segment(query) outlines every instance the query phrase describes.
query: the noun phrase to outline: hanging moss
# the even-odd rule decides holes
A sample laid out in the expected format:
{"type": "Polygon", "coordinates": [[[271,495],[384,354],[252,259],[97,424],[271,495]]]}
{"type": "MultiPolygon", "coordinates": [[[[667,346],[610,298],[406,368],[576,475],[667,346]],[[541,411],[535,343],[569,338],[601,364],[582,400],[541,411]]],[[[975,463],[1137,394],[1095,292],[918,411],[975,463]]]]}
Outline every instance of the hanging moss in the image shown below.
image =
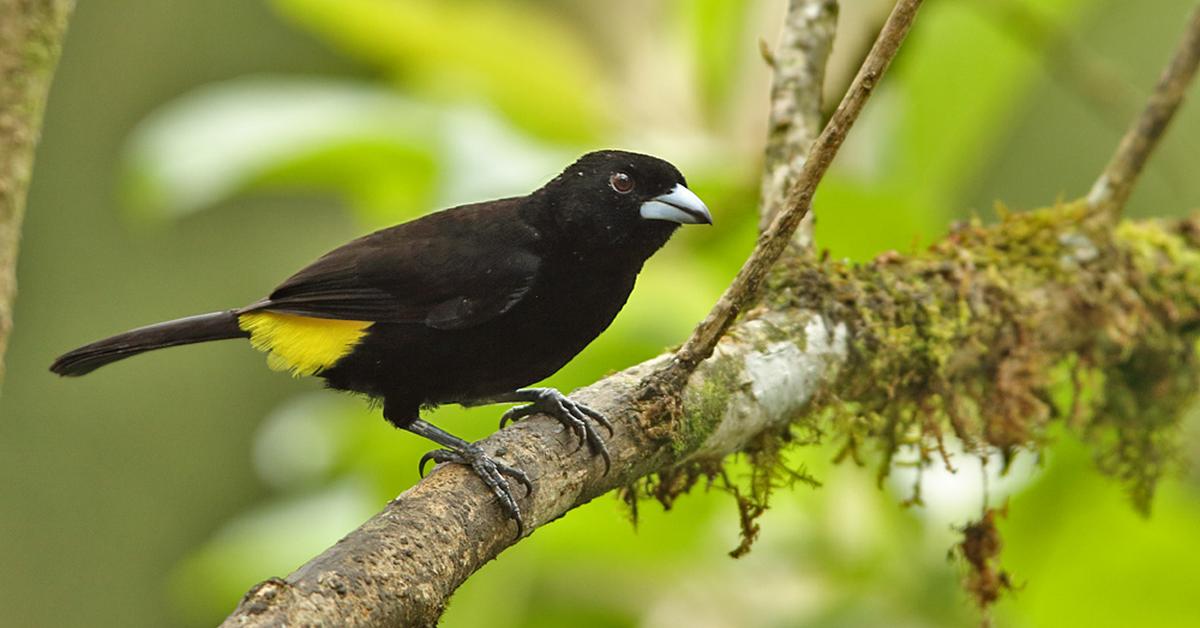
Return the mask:
{"type": "Polygon", "coordinates": [[[979,519],[971,522],[959,529],[962,539],[951,551],[951,556],[961,559],[967,568],[963,584],[968,593],[983,613],[996,602],[1003,593],[1014,590],[1010,575],[999,564],[998,558],[1003,546],[1001,537],[995,523],[997,516],[1003,517],[1007,514],[1004,509],[987,508],[979,519]]]}
{"type": "MultiPolygon", "coordinates": [[[[838,458],[876,464],[882,480],[898,451],[916,451],[920,464],[952,464],[943,442],[949,433],[980,456],[999,450],[1009,460],[1020,451],[1041,452],[1049,422],[1060,419],[1094,444],[1099,468],[1123,481],[1138,509],[1148,511],[1157,481],[1174,460],[1174,432],[1200,385],[1195,345],[1200,328],[1200,220],[1125,222],[1115,228],[1091,217],[1084,202],[1074,202],[1022,213],[1001,212],[1000,223],[984,227],[978,220],[955,225],[944,239],[912,257],[889,252],[864,265],[826,259],[790,258],[773,271],[764,305],[772,310],[814,312],[850,328],[850,356],[842,376],[812,402],[804,425],[843,444],[838,458]]],[[[698,390],[690,391],[670,432],[676,454],[695,450],[719,423],[733,391],[741,385],[739,372],[730,364],[698,390]]],[[[738,499],[746,541],[755,535],[754,516],[766,508],[771,489],[794,475],[781,464],[792,430],[764,435],[748,450],[753,467],[749,488],[730,488],[738,499]]],[[[649,492],[667,504],[703,476],[720,486],[721,468],[708,462],[651,482],[649,492]]]]}
{"type": "Polygon", "coordinates": [[[1200,254],[1197,221],[1124,223],[1116,229],[1091,220],[1082,202],[1021,213],[1002,212],[1001,223],[987,228],[976,222],[957,225],[946,238],[917,256],[886,254],[865,265],[790,259],[772,278],[772,307],[813,309],[850,326],[852,340],[850,373],[826,395],[829,426],[853,456],[865,446],[878,452],[882,478],[899,448],[912,447],[926,464],[944,455],[943,437],[947,431],[981,454],[995,448],[1010,457],[1020,450],[1040,451],[1048,421],[1065,417],[1095,444],[1100,467],[1125,481],[1138,508],[1148,510],[1155,484],[1172,459],[1173,431],[1198,388],[1195,345],[1200,317],[1200,254]],[[1063,405],[1064,367],[1071,373],[1070,381],[1095,381],[1098,386],[1085,401],[1075,389],[1063,405]]]}

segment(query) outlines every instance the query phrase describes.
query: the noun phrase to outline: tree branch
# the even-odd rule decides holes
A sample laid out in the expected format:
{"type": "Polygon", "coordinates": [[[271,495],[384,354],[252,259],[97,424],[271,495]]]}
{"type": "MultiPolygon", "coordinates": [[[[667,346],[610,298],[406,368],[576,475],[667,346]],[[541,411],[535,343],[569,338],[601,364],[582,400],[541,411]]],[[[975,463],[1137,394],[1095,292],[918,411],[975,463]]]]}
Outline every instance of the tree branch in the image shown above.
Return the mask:
{"type": "MultiPolygon", "coordinates": [[[[657,357],[578,391],[572,396],[607,414],[617,427],[611,440],[612,470],[606,476],[596,458],[570,447],[571,436],[547,417],[535,417],[481,441],[483,449],[527,471],[535,489],[520,501],[530,531],[613,489],[628,486],[643,476],[713,463],[754,443],[780,442],[795,423],[832,415],[825,437],[842,439],[851,457],[866,443],[882,453],[881,473],[897,452],[910,447],[927,463],[948,431],[979,450],[1037,447],[1051,419],[1066,420],[1100,442],[1102,467],[1125,480],[1138,504],[1146,506],[1169,452],[1169,435],[1200,384],[1196,344],[1200,326],[1200,221],[1111,223],[1084,220],[1093,207],[1085,201],[1009,216],[991,229],[967,224],[911,260],[892,254],[860,267],[792,255],[774,269],[846,131],[906,32],[918,3],[901,1],[844,103],[812,149],[786,203],[726,296],[680,352],[657,357]],[[1065,412],[1053,401],[1065,366],[1104,389],[1092,399],[1076,399],[1065,412]],[[765,302],[733,326],[733,318],[756,299],[768,278],[773,289],[765,302]],[[676,389],[646,385],[664,377],[681,379],[676,389]]],[[[251,590],[224,625],[434,625],[454,589],[513,542],[511,523],[469,470],[444,464],[355,531],[284,579],[270,579],[251,590]]]]}
{"type": "MultiPolygon", "coordinates": [[[[224,626],[316,625],[434,625],[451,593],[470,575],[514,542],[512,525],[470,471],[458,465],[443,465],[388,505],[385,510],[284,580],[268,580],[250,592],[224,626]]],[[[804,404],[805,391],[815,390],[828,366],[842,359],[844,330],[832,336],[819,318],[810,320],[811,341],[800,355],[794,347],[784,355],[794,361],[795,391],[780,392],[778,403],[766,410],[749,391],[740,397],[744,415],[737,421],[727,421],[719,433],[696,434],[703,443],[665,440],[653,428],[664,416],[641,416],[636,398],[641,380],[666,360],[666,355],[611,376],[572,395],[609,416],[617,428],[607,443],[612,456],[612,470],[604,476],[601,463],[583,451],[575,452],[569,437],[555,422],[540,416],[500,431],[480,443],[489,452],[528,472],[536,488],[521,504],[527,530],[533,530],[604,493],[628,485],[647,474],[671,466],[690,454],[724,456],[744,442],[744,430],[757,431],[766,421],[783,422],[804,404]]],[[[731,343],[721,349],[721,363],[759,361],[758,370],[770,370],[777,361],[772,354],[754,353],[746,343],[731,343]]],[[[696,373],[694,386],[726,387],[724,374],[707,364],[696,373]]],[[[766,319],[742,326],[747,339],[767,340],[773,330],[766,319]]]]}
{"type": "MultiPolygon", "coordinates": [[[[1083,203],[1011,216],[995,228],[963,227],[922,255],[908,260],[887,257],[860,267],[795,257],[773,274],[770,302],[737,324],[690,377],[679,409],[639,404],[642,380],[671,360],[668,354],[606,378],[571,395],[610,416],[617,429],[608,442],[614,465],[608,475],[587,451],[573,451],[571,436],[547,417],[535,417],[491,435],[480,446],[530,474],[536,488],[520,503],[531,531],[598,496],[653,472],[665,473],[681,465],[711,463],[764,438],[780,438],[793,423],[832,413],[826,437],[883,452],[882,469],[904,443],[935,452],[943,431],[952,431],[969,445],[1001,448],[1036,446],[1053,416],[1074,422],[1114,448],[1106,460],[1138,496],[1150,491],[1163,467],[1156,444],[1195,393],[1200,367],[1192,356],[1200,323],[1200,223],[1126,223],[1116,230],[1085,226],[1083,203]],[[1047,405],[1064,363],[1085,364],[1104,381],[1103,399],[1112,403],[1087,417],[1057,414],[1047,405]]],[[[457,465],[442,465],[358,529],[286,578],[268,580],[250,591],[224,626],[331,625],[434,625],[455,587],[514,542],[512,524],[471,472],[457,465]]]]}
{"type": "MultiPolygon", "coordinates": [[[[760,216],[760,232],[765,232],[782,209],[789,189],[794,185],[813,142],[822,128],[822,100],[827,61],[831,51],[837,23],[838,6],[835,0],[790,0],[778,46],[774,52],[763,51],[773,70],[773,80],[761,191],[760,216]]],[[[812,216],[804,218],[792,239],[799,250],[810,249],[812,244],[812,216]]]]}
{"type": "MultiPolygon", "coordinates": [[[[535,487],[521,504],[531,531],[600,495],[652,473],[711,463],[764,439],[780,439],[794,423],[834,415],[827,437],[843,439],[850,457],[865,443],[882,453],[881,471],[903,447],[915,448],[924,463],[940,447],[943,431],[952,431],[969,447],[1006,451],[1037,446],[1050,419],[1065,419],[1103,443],[1102,465],[1126,481],[1139,504],[1146,505],[1169,448],[1168,435],[1200,384],[1200,362],[1195,356],[1200,309],[1200,222],[1099,224],[1084,219],[1092,207],[1083,202],[1009,216],[992,229],[966,225],[912,260],[893,255],[856,267],[794,255],[772,271],[808,207],[814,187],[911,22],[917,2],[900,2],[850,93],[812,149],[786,203],[726,296],[680,353],[663,355],[576,392],[575,397],[610,416],[617,430],[609,442],[613,465],[606,476],[595,458],[570,448],[570,439],[553,420],[537,416],[482,440],[483,449],[527,471],[535,487]],[[1064,366],[1104,387],[1094,399],[1076,400],[1067,413],[1055,408],[1053,397],[1064,366]],[[766,302],[733,326],[735,316],[755,301],[768,278],[773,288],[766,302]],[[680,380],[677,388],[647,387],[665,375],[680,380]]],[[[224,625],[434,625],[454,589],[513,542],[511,523],[469,470],[444,464],[354,532],[286,578],[268,580],[250,591],[224,625]]]]}
{"type": "Polygon", "coordinates": [[[42,115],[54,68],[60,53],[69,14],[73,6],[73,0],[0,0],[0,385],[4,375],[3,359],[12,325],[12,310],[16,292],[16,268],[19,239],[34,152],[40,133],[42,115]]]}
{"type": "MultiPolygon", "coordinates": [[[[534,480],[535,490],[522,501],[527,530],[533,530],[597,496],[694,457],[724,458],[770,425],[785,425],[844,360],[846,330],[809,311],[778,320],[766,315],[738,326],[738,340],[725,343],[715,357],[716,344],[741,311],[759,297],[768,270],[779,259],[808,208],[812,193],[910,27],[920,0],[900,0],[841,105],[812,148],[780,211],[729,290],[679,353],[646,362],[579,391],[576,397],[608,416],[618,428],[607,444],[613,455],[611,472],[604,476],[597,462],[584,454],[574,454],[555,423],[541,417],[496,433],[481,443],[485,450],[523,469],[534,480]],[[671,429],[671,404],[643,407],[650,396],[661,402],[688,391],[738,389],[742,381],[729,379],[731,364],[762,377],[787,376],[787,385],[723,396],[718,416],[709,416],[695,429],[671,429]],[[770,344],[780,328],[798,324],[803,333],[782,344],[770,344]],[[666,397],[646,387],[647,380],[678,379],[666,397]]],[[[270,579],[251,590],[224,626],[307,625],[433,625],[450,595],[467,577],[514,542],[508,522],[470,472],[455,465],[442,465],[360,528],[283,580],[270,579]]],[[[796,1],[792,9],[814,5],[796,1]]]]}
{"type": "Polygon", "coordinates": [[[1088,194],[1088,203],[1099,213],[1111,219],[1117,217],[1123,209],[1144,166],[1178,108],[1200,64],[1200,4],[1193,11],[1182,39],[1144,108],[1126,132],[1107,166],[1088,194]]]}

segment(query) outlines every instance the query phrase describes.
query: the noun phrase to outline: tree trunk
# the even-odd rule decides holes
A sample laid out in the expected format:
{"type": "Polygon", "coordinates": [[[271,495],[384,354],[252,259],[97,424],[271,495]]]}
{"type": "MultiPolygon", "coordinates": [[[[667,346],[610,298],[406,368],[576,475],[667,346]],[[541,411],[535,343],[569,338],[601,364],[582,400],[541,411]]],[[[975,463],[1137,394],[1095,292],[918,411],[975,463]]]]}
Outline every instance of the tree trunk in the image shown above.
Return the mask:
{"type": "Polygon", "coordinates": [[[43,111],[53,72],[59,57],[73,0],[0,0],[0,385],[4,376],[3,360],[12,326],[13,303],[16,293],[16,266],[21,226],[35,149],[39,138],[43,111]]]}

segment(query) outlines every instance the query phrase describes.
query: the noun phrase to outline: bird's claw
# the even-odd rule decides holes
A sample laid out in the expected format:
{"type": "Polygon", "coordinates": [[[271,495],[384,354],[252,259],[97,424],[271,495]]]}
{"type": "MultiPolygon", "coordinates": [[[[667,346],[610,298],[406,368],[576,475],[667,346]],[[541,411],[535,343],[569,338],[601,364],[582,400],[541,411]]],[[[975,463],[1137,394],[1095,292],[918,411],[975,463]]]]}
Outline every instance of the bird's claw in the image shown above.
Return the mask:
{"type": "Polygon", "coordinates": [[[511,408],[502,414],[499,422],[499,426],[502,430],[509,422],[516,422],[536,412],[536,408],[531,404],[530,405],[518,406],[511,408]]]}
{"type": "Polygon", "coordinates": [[[418,471],[421,478],[424,478],[426,474],[425,469],[426,464],[432,461],[436,464],[453,461],[450,457],[454,452],[443,449],[438,449],[427,452],[420,458],[418,471]]]}
{"type": "Polygon", "coordinates": [[[581,403],[573,401],[555,389],[536,389],[536,395],[529,404],[512,408],[501,415],[500,424],[501,429],[510,421],[515,422],[536,413],[543,413],[555,419],[578,438],[579,443],[575,451],[587,444],[592,454],[601,456],[605,464],[605,475],[611,468],[611,456],[603,440],[591,423],[595,422],[606,428],[611,437],[614,433],[612,423],[601,413],[581,403]]]}
{"type": "Polygon", "coordinates": [[[447,463],[455,463],[468,466],[496,496],[505,512],[517,524],[517,538],[524,536],[524,526],[519,506],[506,476],[515,479],[525,488],[525,497],[533,491],[533,485],[527,474],[523,471],[499,461],[489,456],[478,446],[472,445],[469,449],[458,451],[447,449],[439,449],[428,452],[422,456],[419,462],[419,472],[424,478],[424,467],[430,460],[438,464],[447,463]]]}

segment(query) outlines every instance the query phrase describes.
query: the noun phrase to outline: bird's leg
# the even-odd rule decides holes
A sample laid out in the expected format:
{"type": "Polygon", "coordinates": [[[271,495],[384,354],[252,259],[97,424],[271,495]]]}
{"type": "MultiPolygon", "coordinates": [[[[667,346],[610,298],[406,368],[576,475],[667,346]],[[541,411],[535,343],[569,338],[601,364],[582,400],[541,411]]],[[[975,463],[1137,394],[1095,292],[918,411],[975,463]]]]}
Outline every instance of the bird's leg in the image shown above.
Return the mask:
{"type": "Polygon", "coordinates": [[[497,403],[516,402],[527,402],[527,405],[514,407],[505,412],[500,419],[501,429],[510,421],[516,421],[536,413],[543,413],[554,418],[579,438],[579,448],[586,442],[593,455],[601,456],[605,464],[605,475],[611,467],[611,458],[603,440],[592,424],[593,421],[605,427],[611,436],[613,432],[612,424],[603,414],[583,404],[571,400],[554,388],[529,388],[480,399],[471,400],[459,403],[468,407],[497,403]]]}
{"type": "Polygon", "coordinates": [[[527,496],[532,490],[532,483],[524,472],[488,456],[478,445],[470,443],[420,419],[414,419],[401,427],[413,433],[424,437],[446,448],[430,451],[421,458],[419,464],[419,472],[424,476],[424,467],[430,461],[441,463],[452,462],[469,466],[487,487],[496,495],[505,511],[517,524],[517,539],[524,535],[524,526],[520,510],[509,483],[505,476],[512,477],[525,487],[527,496]]]}

